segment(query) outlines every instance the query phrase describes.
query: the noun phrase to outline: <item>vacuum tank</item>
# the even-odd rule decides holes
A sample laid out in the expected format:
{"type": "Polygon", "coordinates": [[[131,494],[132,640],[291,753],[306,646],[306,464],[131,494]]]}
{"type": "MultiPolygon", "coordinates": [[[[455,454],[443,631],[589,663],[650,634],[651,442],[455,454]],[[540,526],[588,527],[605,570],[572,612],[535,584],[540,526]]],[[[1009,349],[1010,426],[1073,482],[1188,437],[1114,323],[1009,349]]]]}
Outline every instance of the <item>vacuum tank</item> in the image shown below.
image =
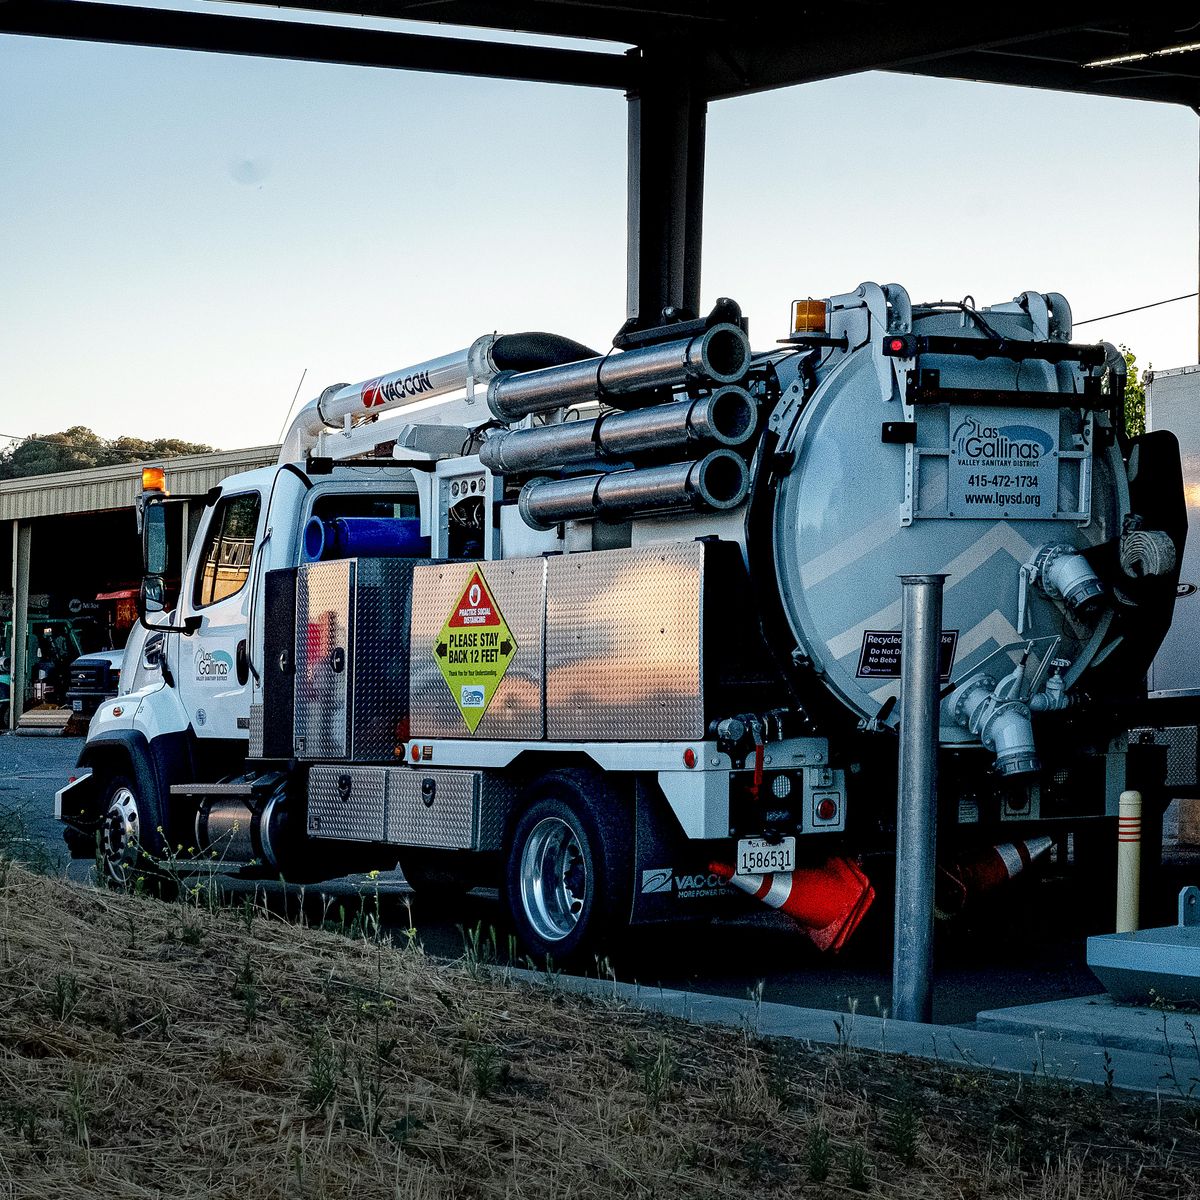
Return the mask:
{"type": "MultiPolygon", "coordinates": [[[[606,359],[501,380],[502,395],[537,394],[540,413],[551,410],[557,372],[564,372],[563,408],[580,400],[580,379],[591,378],[601,415],[589,421],[493,430],[481,446],[480,459],[504,480],[533,542],[508,532],[503,556],[707,537],[738,541],[748,567],[753,604],[746,611],[804,698],[805,720],[870,731],[896,725],[901,655],[899,575],[930,572],[946,575],[941,657],[943,746],[987,748],[991,774],[1020,781],[1041,770],[1036,717],[1136,693],[1170,619],[1183,536],[1177,448],[1168,434],[1127,440],[1123,426],[1124,361],[1112,346],[1073,343],[1070,307],[1061,295],[1025,292],[1013,301],[977,310],[972,300],[914,305],[902,286],[866,284],[844,295],[794,305],[793,332],[776,351],[741,356],[737,307],[723,300],[708,322],[722,339],[722,371],[705,374],[696,322],[642,336],[676,340],[640,354],[648,367],[614,413],[602,384],[606,359]],[[717,398],[727,407],[728,425],[715,421],[717,398]],[[706,471],[713,488],[693,485],[706,471]]],[[[706,637],[706,654],[721,655],[720,637],[706,637]]]]}

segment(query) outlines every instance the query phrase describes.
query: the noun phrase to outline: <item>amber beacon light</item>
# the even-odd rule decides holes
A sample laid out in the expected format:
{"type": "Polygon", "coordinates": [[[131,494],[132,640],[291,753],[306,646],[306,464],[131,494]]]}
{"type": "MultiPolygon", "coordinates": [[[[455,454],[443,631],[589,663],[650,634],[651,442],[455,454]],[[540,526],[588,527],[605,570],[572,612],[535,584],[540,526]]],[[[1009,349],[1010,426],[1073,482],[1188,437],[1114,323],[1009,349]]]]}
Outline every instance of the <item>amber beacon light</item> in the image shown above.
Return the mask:
{"type": "Polygon", "coordinates": [[[823,334],[826,330],[826,318],[827,306],[825,300],[808,299],[796,300],[792,302],[792,334],[823,334]]]}

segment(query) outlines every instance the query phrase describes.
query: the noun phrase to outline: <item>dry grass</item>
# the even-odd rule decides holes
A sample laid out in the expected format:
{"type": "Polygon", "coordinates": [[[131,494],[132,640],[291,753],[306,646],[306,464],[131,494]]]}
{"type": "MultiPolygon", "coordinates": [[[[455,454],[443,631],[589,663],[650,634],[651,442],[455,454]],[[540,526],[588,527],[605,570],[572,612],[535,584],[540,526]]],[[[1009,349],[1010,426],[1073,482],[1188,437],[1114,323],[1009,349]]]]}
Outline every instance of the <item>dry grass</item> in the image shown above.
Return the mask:
{"type": "Polygon", "coordinates": [[[498,1198],[827,1196],[1088,1198],[1193,1197],[1199,1189],[1200,1136],[1189,1108],[877,1056],[767,1043],[747,1034],[686,1025],[510,982],[501,971],[428,960],[415,943],[403,948],[296,926],[257,908],[218,910],[92,890],[37,876],[0,860],[0,1198],[127,1197],[498,1198]]]}

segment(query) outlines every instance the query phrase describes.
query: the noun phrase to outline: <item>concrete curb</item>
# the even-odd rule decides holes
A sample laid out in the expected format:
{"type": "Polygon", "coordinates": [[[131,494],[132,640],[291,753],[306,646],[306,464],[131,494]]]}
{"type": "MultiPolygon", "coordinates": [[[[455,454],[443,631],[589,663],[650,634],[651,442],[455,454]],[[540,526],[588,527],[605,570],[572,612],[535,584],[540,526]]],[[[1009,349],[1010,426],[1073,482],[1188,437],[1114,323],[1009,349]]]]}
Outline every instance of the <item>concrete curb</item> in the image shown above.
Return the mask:
{"type": "Polygon", "coordinates": [[[593,997],[648,1012],[658,1013],[697,1023],[744,1029],[758,1035],[824,1045],[842,1045],[855,1050],[906,1055],[957,1066],[1039,1076],[1052,1080],[1112,1087],[1166,1096],[1187,1097],[1200,1087],[1191,1077],[1200,1073],[1200,1062],[1172,1062],[1165,1055],[1120,1047],[1066,1041],[1059,1032],[1040,1028],[1011,1032],[895,1021],[884,1018],[674,990],[646,988],[636,984],[512,969],[509,976],[535,986],[593,997]]]}
{"type": "Polygon", "coordinates": [[[1031,1036],[1038,1031],[1045,1037],[1067,1040],[1076,1044],[1127,1050],[1173,1058],[1179,1074],[1185,1067],[1189,1076],[1200,1076],[1200,1014],[1193,1012],[1166,1011],[1143,1006],[1119,1005],[1107,993],[1094,996],[979,1012],[976,1019],[976,1028],[1005,1034],[1031,1036]]]}

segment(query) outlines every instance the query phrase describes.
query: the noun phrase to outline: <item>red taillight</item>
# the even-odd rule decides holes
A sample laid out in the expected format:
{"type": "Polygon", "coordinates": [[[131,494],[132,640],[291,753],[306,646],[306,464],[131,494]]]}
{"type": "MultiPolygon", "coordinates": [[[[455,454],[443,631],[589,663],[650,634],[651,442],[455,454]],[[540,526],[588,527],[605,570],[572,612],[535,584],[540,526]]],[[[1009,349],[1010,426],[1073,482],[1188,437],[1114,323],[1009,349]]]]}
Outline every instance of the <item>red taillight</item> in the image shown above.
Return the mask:
{"type": "Polygon", "coordinates": [[[825,821],[833,820],[837,814],[837,804],[833,799],[826,797],[820,801],[817,807],[817,815],[820,820],[825,821]]]}
{"type": "Polygon", "coordinates": [[[892,352],[898,354],[904,349],[904,341],[900,338],[893,338],[890,342],[890,348],[892,352]]]}
{"type": "Polygon", "coordinates": [[[683,751],[683,761],[686,767],[690,769],[695,767],[697,759],[696,753],[693,748],[689,747],[683,751]]]}

